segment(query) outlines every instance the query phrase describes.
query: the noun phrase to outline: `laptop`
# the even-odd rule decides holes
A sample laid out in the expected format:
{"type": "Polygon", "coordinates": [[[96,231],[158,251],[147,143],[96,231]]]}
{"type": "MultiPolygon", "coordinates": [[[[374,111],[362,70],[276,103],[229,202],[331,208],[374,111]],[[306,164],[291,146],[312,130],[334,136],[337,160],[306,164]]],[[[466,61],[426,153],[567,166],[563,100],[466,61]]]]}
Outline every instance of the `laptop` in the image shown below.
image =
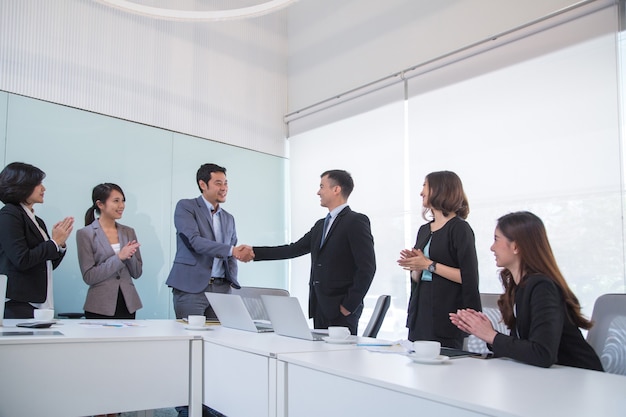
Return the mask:
{"type": "Polygon", "coordinates": [[[225,294],[209,292],[204,292],[211,306],[215,312],[219,321],[222,326],[235,329],[253,332],[273,332],[272,325],[269,323],[258,322],[252,319],[249,312],[246,307],[241,296],[234,294],[225,294]]]}
{"type": "Polygon", "coordinates": [[[274,332],[280,335],[309,340],[323,340],[322,337],[328,334],[327,329],[310,329],[306,318],[296,297],[265,295],[260,295],[270,320],[274,328],[274,332]]]}
{"type": "MultiPolygon", "coordinates": [[[[6,275],[0,275],[0,299],[4,300],[6,299],[7,277],[6,275]]],[[[4,302],[1,309],[0,307],[0,326],[4,325],[2,324],[4,316],[4,302]]]]}

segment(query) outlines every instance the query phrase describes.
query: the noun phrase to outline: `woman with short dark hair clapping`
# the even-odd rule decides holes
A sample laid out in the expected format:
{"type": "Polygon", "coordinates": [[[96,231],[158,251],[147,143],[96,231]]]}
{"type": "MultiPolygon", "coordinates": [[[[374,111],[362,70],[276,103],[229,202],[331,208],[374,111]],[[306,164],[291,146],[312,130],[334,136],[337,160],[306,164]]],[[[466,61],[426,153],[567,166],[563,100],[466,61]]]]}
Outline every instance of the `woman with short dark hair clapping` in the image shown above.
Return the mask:
{"type": "Polygon", "coordinates": [[[74,217],[67,217],[53,226],[50,235],[43,220],[36,216],[33,207],[36,203],[43,203],[46,189],[42,182],[46,174],[40,169],[30,164],[15,162],[7,165],[0,173],[0,199],[5,205],[0,211],[0,273],[8,276],[6,300],[4,307],[4,318],[33,318],[34,309],[42,308],[53,309],[53,299],[52,271],[60,264],[65,254],[66,241],[73,229],[74,217]]]}

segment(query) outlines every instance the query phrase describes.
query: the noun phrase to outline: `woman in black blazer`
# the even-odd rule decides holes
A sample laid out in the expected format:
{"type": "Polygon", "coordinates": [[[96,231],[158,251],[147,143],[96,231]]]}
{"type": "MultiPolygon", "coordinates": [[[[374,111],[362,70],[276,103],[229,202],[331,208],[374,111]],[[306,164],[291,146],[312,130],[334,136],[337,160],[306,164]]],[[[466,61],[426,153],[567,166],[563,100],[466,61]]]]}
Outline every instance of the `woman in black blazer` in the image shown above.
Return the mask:
{"type": "Polygon", "coordinates": [[[53,308],[52,270],[59,265],[65,254],[65,244],[73,228],[74,218],[67,217],[53,226],[50,237],[43,221],[34,214],[33,205],[37,203],[43,203],[45,188],[42,183],[45,173],[40,169],[25,163],[15,162],[6,166],[0,173],[0,199],[5,205],[0,211],[0,273],[8,277],[6,299],[4,310],[4,318],[32,318],[34,308],[53,308]]]}
{"type": "Polygon", "coordinates": [[[426,176],[421,194],[423,201],[423,217],[432,216],[432,220],[420,227],[414,248],[403,250],[398,264],[411,272],[411,295],[409,301],[407,323],[409,340],[438,340],[443,346],[461,349],[466,335],[450,322],[448,314],[463,308],[481,309],[480,296],[478,286],[478,267],[474,234],[470,226],[465,220],[469,213],[469,205],[460,179],[453,171],[432,172],[426,176]]]}
{"type": "Polygon", "coordinates": [[[549,243],[543,222],[534,214],[527,212],[516,212],[501,217],[498,221],[491,249],[494,253],[497,266],[502,268],[500,275],[505,292],[500,297],[498,303],[504,322],[511,331],[511,336],[496,332],[484,314],[471,310],[462,310],[450,315],[450,320],[462,330],[473,334],[488,343],[496,356],[503,356],[536,366],[545,367],[557,364],[602,371],[602,365],[594,350],[583,338],[580,328],[589,329],[593,324],[581,314],[579,302],[567,284],[558,267],[549,243]]]}

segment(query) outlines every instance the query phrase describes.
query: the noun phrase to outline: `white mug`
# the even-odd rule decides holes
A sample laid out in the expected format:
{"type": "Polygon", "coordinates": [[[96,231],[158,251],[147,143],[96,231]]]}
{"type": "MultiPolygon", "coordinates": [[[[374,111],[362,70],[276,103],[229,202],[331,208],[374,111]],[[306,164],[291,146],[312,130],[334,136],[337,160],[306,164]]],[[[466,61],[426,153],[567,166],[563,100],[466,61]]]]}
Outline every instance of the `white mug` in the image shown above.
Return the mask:
{"type": "Polygon", "coordinates": [[[206,321],[206,317],[203,315],[189,315],[187,319],[188,323],[189,326],[194,327],[202,327],[204,326],[206,321]]]}
{"type": "Polygon", "coordinates": [[[435,358],[440,355],[440,350],[441,346],[440,342],[434,341],[416,341],[412,343],[414,352],[412,355],[419,358],[430,359],[435,358]]]}
{"type": "Polygon", "coordinates": [[[331,326],[328,328],[329,334],[329,338],[332,339],[345,339],[349,337],[351,333],[350,332],[349,328],[345,327],[335,326],[331,326]]]}
{"type": "Polygon", "coordinates": [[[40,321],[48,321],[53,320],[54,316],[54,310],[52,309],[35,309],[34,312],[34,319],[40,321]]]}

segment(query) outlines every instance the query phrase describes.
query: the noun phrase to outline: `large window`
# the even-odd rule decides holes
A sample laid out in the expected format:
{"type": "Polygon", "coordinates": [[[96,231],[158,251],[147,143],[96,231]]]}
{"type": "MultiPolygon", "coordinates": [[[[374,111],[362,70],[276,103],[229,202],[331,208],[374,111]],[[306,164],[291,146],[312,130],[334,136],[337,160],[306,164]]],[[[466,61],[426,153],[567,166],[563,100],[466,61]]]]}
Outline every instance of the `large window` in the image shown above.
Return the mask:
{"type": "MultiPolygon", "coordinates": [[[[397,102],[291,137],[292,227],[295,240],[325,213],[316,207],[315,191],[319,175],[324,169],[339,167],[353,172],[357,186],[350,206],[370,216],[376,245],[378,271],[366,302],[372,304],[379,294],[392,293],[392,307],[379,336],[394,339],[406,338],[405,320],[408,291],[408,275],[395,264],[400,250],[412,241],[422,220],[419,194],[425,174],[442,169],[457,171],[464,183],[471,207],[469,221],[475,231],[482,292],[502,291],[490,247],[497,217],[516,210],[531,210],[543,219],[561,269],[582,303],[584,313],[590,316],[594,301],[601,293],[625,291],[622,157],[618,112],[617,8],[607,8],[409,80],[407,101],[399,90],[397,102]]],[[[305,301],[309,259],[293,262],[291,290],[305,301]]],[[[368,320],[367,306],[360,329],[368,320]]]]}

